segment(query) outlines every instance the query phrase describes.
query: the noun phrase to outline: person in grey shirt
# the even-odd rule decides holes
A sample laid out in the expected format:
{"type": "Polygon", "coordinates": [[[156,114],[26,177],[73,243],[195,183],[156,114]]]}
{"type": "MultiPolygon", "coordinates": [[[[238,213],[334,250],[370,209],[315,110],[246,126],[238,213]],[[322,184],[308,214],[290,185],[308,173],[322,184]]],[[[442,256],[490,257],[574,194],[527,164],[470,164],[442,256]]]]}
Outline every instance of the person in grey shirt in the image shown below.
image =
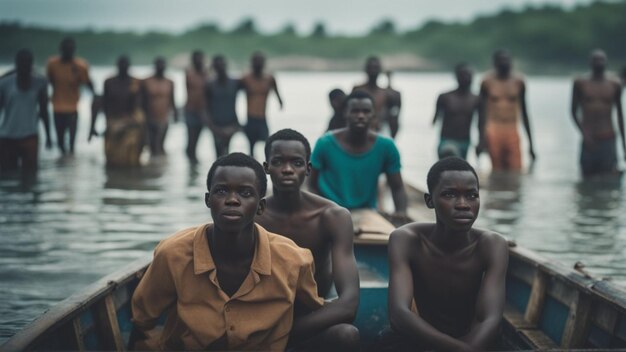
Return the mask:
{"type": "Polygon", "coordinates": [[[33,72],[33,53],[27,49],[20,49],[15,56],[15,70],[6,74],[0,78],[0,174],[4,175],[21,170],[24,175],[32,175],[36,173],[38,162],[38,117],[44,122],[46,137],[46,149],[51,149],[48,107],[47,79],[43,76],[33,72]]]}

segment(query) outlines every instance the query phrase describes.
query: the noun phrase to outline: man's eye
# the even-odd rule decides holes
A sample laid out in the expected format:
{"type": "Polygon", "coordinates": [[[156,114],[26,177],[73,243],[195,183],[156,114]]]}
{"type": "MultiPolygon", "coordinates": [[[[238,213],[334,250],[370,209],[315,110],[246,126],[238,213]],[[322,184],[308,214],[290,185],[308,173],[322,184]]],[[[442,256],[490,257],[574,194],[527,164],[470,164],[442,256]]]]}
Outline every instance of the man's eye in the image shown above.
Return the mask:
{"type": "Polygon", "coordinates": [[[479,198],[479,194],[477,193],[471,193],[469,196],[470,199],[477,199],[479,198]]]}
{"type": "Polygon", "coordinates": [[[446,192],[442,193],[442,196],[446,198],[454,198],[455,196],[456,195],[452,192],[446,192]]]}
{"type": "Polygon", "coordinates": [[[213,193],[218,195],[222,195],[227,193],[227,190],[224,188],[219,188],[215,189],[213,193]]]}
{"type": "Polygon", "coordinates": [[[295,160],[293,164],[297,167],[301,167],[305,165],[305,163],[303,161],[299,160],[296,161],[295,160]]]}
{"type": "Polygon", "coordinates": [[[271,162],[272,165],[274,166],[278,166],[282,164],[282,161],[278,159],[273,159],[271,162]]]}
{"type": "Polygon", "coordinates": [[[253,194],[251,190],[246,189],[241,191],[240,190],[240,195],[244,197],[251,197],[253,194]]]}

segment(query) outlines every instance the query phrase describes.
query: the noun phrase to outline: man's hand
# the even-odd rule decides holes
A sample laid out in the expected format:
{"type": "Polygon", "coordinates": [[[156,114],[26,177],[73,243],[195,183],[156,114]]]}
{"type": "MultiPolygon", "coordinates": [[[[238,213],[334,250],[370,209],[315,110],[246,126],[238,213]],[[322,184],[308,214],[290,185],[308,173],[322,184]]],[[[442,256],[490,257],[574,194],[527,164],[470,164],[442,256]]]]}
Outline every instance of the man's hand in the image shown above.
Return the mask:
{"type": "Polygon", "coordinates": [[[531,158],[532,161],[535,161],[536,159],[536,155],[533,148],[531,147],[529,150],[529,154],[531,158]]]}
{"type": "Polygon", "coordinates": [[[52,142],[49,136],[47,136],[46,139],[45,143],[45,147],[48,151],[49,150],[52,148],[52,142]]]}
{"type": "Polygon", "coordinates": [[[96,137],[100,136],[99,135],[95,129],[93,127],[90,131],[88,138],[88,144],[94,136],[96,137]]]}

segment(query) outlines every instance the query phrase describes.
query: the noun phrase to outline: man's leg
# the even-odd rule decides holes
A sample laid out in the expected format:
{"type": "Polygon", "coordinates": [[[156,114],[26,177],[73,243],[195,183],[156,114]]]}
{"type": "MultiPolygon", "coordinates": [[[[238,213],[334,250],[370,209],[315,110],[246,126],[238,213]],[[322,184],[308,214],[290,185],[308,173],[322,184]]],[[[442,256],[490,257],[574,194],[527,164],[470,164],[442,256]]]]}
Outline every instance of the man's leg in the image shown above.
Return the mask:
{"type": "Polygon", "coordinates": [[[315,336],[304,341],[290,341],[289,344],[294,351],[322,351],[326,352],[337,351],[359,351],[360,347],[360,337],[358,329],[354,326],[350,324],[337,324],[321,332],[315,336]]]}
{"type": "Polygon", "coordinates": [[[21,164],[22,174],[26,176],[31,176],[36,174],[38,167],[38,150],[39,146],[38,139],[38,135],[31,136],[18,140],[18,154],[21,160],[21,164]]]}
{"type": "Polygon", "coordinates": [[[77,125],[78,115],[76,112],[71,114],[67,114],[67,125],[69,129],[69,144],[70,154],[74,154],[75,136],[76,138],[77,129],[77,125]]]}
{"type": "Polygon", "coordinates": [[[158,140],[158,144],[159,152],[161,155],[165,155],[165,151],[164,146],[166,136],[168,131],[169,126],[166,122],[165,124],[159,127],[158,132],[159,130],[158,140]]]}
{"type": "Polygon", "coordinates": [[[15,139],[0,138],[0,175],[5,175],[12,172],[16,171],[18,168],[18,153],[15,139]]]}
{"type": "Polygon", "coordinates": [[[54,113],[54,119],[55,127],[57,138],[57,144],[62,154],[64,155],[66,154],[65,145],[65,135],[66,123],[65,114],[61,113],[54,113]]]}
{"type": "Polygon", "coordinates": [[[158,141],[158,127],[155,123],[151,122],[150,121],[147,125],[147,127],[148,143],[151,155],[151,156],[155,156],[159,154],[158,141]]]}
{"type": "Polygon", "coordinates": [[[188,142],[186,150],[186,154],[191,162],[196,164],[197,160],[196,153],[196,148],[197,144],[201,131],[202,127],[202,123],[199,115],[193,112],[186,112],[185,116],[187,125],[188,142]]]}

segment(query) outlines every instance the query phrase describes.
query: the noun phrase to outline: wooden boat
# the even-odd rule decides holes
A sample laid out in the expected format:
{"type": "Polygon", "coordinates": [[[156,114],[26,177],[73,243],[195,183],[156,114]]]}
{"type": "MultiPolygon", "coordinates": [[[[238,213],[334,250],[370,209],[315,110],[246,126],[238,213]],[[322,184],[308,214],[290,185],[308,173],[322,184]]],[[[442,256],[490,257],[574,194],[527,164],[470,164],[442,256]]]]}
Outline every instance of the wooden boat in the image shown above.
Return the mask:
{"type": "MultiPolygon", "coordinates": [[[[604,280],[597,280],[580,270],[570,269],[541,257],[529,250],[512,245],[507,279],[506,307],[499,344],[500,350],[524,350],[577,349],[598,350],[626,348],[626,291],[604,280]]],[[[123,269],[104,278],[53,307],[1,346],[1,351],[48,350],[125,350],[132,326],[130,319],[130,301],[133,292],[151,259],[147,257],[132,264],[123,269]]],[[[387,286],[389,273],[386,247],[389,234],[394,228],[384,217],[374,211],[355,211],[353,215],[355,226],[355,249],[361,280],[361,301],[355,324],[360,330],[363,344],[367,345],[387,323],[387,286]]],[[[412,206],[408,214],[419,221],[432,221],[432,214],[422,206],[423,193],[408,185],[408,191],[412,206]]]]}

